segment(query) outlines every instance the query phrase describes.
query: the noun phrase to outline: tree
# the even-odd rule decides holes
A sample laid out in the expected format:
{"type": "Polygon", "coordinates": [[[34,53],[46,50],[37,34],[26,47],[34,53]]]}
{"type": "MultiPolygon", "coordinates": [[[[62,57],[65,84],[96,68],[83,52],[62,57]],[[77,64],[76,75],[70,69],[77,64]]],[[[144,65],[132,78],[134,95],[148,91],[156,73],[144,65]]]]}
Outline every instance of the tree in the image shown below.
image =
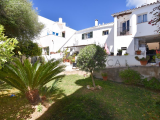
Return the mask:
{"type": "Polygon", "coordinates": [[[99,46],[95,45],[90,45],[88,46],[87,46],[81,50],[78,56],[77,61],[77,66],[82,70],[87,71],[85,72],[90,72],[91,74],[93,85],[95,88],[95,84],[93,76],[93,71],[98,69],[105,68],[106,66],[107,55],[103,49],[99,46]]]}
{"type": "Polygon", "coordinates": [[[6,30],[5,33],[8,37],[17,38],[18,41],[23,40],[31,40],[35,38],[40,33],[43,28],[43,24],[39,22],[38,21],[38,17],[37,12],[33,9],[32,4],[30,1],[31,0],[1,0],[0,3],[0,24],[2,24],[6,30]]]}
{"type": "Polygon", "coordinates": [[[30,41],[20,41],[15,49],[14,48],[15,55],[18,55],[18,51],[20,51],[22,55],[25,55],[28,59],[28,57],[39,56],[42,54],[42,50],[40,47],[39,48],[37,43],[33,43],[33,42],[29,40],[30,41]]]}
{"type": "MultiPolygon", "coordinates": [[[[14,52],[13,51],[16,46],[18,42],[16,39],[12,38],[6,38],[8,37],[4,35],[4,28],[1,24],[0,27],[0,70],[6,62],[12,59],[12,57],[14,54],[14,52]]],[[[18,55],[18,52],[17,53],[18,55]]]]}
{"type": "Polygon", "coordinates": [[[153,9],[150,13],[151,14],[153,14],[153,19],[150,19],[152,20],[147,23],[153,25],[151,26],[157,25],[158,29],[155,31],[158,33],[160,33],[160,24],[159,26],[160,20],[160,5],[154,8],[153,9]]]}
{"type": "Polygon", "coordinates": [[[46,83],[51,82],[49,81],[60,79],[64,77],[65,76],[61,74],[61,76],[59,73],[63,72],[65,67],[66,66],[62,65],[60,60],[52,60],[44,64],[40,64],[37,60],[33,67],[32,65],[27,58],[24,62],[24,64],[22,64],[18,58],[15,58],[11,64],[5,64],[5,65],[4,69],[0,71],[0,80],[4,81],[5,82],[16,88],[26,95],[26,97],[31,104],[35,104],[35,103],[39,102],[40,98],[39,93],[39,89],[43,87],[46,83]]]}

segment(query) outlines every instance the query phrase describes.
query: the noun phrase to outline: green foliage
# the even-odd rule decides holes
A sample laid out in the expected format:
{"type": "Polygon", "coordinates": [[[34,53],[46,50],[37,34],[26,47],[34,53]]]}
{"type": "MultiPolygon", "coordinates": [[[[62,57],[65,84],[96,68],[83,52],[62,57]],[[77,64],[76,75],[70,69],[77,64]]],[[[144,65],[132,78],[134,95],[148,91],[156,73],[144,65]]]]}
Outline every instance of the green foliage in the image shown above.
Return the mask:
{"type": "Polygon", "coordinates": [[[71,60],[72,58],[72,56],[69,56],[68,59],[71,60]]]}
{"type": "Polygon", "coordinates": [[[57,52],[57,53],[61,53],[61,52],[60,48],[57,52]]]}
{"type": "Polygon", "coordinates": [[[82,70],[87,71],[85,72],[90,72],[91,74],[93,84],[94,88],[95,86],[96,88],[93,76],[93,71],[96,70],[103,68],[105,68],[106,67],[107,55],[105,52],[100,46],[96,45],[90,45],[88,46],[87,46],[81,50],[78,56],[77,61],[77,66],[82,70]]]}
{"type": "Polygon", "coordinates": [[[40,47],[39,48],[37,43],[33,43],[33,42],[29,40],[30,41],[21,41],[19,42],[17,47],[14,49],[15,55],[18,55],[18,51],[22,52],[20,53],[26,56],[27,57],[40,56],[42,54],[42,50],[40,47]]]}
{"type": "Polygon", "coordinates": [[[15,58],[11,64],[6,64],[3,70],[4,71],[0,71],[0,80],[1,80],[7,83],[16,88],[22,92],[25,93],[31,90],[38,89],[42,87],[47,83],[53,80],[60,79],[63,77],[65,76],[63,75],[57,75],[63,71],[65,66],[63,65],[61,65],[61,61],[59,60],[52,60],[46,63],[41,65],[38,61],[32,66],[28,59],[25,60],[23,65],[18,58],[15,58]]]}
{"type": "MultiPolygon", "coordinates": [[[[12,57],[14,54],[13,49],[14,51],[14,49],[18,43],[18,41],[16,39],[12,38],[6,38],[8,37],[4,35],[4,28],[1,24],[0,27],[0,70],[6,62],[12,59],[12,57]]],[[[18,55],[18,50],[17,53],[18,55]]]]}
{"type": "Polygon", "coordinates": [[[137,84],[141,83],[141,75],[136,71],[129,68],[123,71],[120,71],[119,75],[122,79],[124,82],[124,83],[129,84],[137,84]]]}
{"type": "Polygon", "coordinates": [[[45,64],[46,62],[44,57],[43,56],[39,56],[39,58],[38,59],[41,64],[45,64]]]}
{"type": "Polygon", "coordinates": [[[37,13],[34,9],[30,0],[1,0],[0,3],[0,25],[1,23],[4,27],[6,31],[6,33],[5,33],[8,37],[12,37],[14,38],[16,37],[18,41],[23,40],[31,40],[35,38],[40,33],[44,26],[42,23],[38,22],[38,17],[37,13]]]}
{"type": "Polygon", "coordinates": [[[122,52],[122,49],[118,49],[118,52],[122,52]]]}
{"type": "Polygon", "coordinates": [[[75,63],[75,59],[70,60],[73,62],[71,63],[75,63]]]}
{"type": "Polygon", "coordinates": [[[160,59],[160,53],[158,53],[154,56],[153,57],[154,61],[156,58],[160,59]]]}
{"type": "Polygon", "coordinates": [[[99,46],[94,45],[91,45],[87,46],[81,50],[78,56],[77,61],[77,66],[81,69],[88,72],[92,72],[96,69],[106,68],[104,67],[106,67],[106,63],[105,65],[107,58],[107,56],[103,49],[99,46]]]}
{"type": "Polygon", "coordinates": [[[144,86],[148,88],[159,90],[160,90],[160,81],[157,79],[153,77],[153,78],[149,80],[146,78],[142,80],[144,81],[142,81],[144,86]]]}
{"type": "Polygon", "coordinates": [[[57,89],[56,83],[57,83],[59,79],[56,79],[52,85],[48,87],[46,86],[45,86],[41,88],[40,89],[40,93],[43,97],[43,95],[47,97],[51,97],[55,92],[57,89]]]}
{"type": "Polygon", "coordinates": [[[37,108],[37,111],[40,112],[41,112],[43,108],[41,103],[40,103],[37,108]]]}
{"type": "Polygon", "coordinates": [[[126,56],[130,54],[126,52],[124,55],[126,56]]]}
{"type": "Polygon", "coordinates": [[[106,73],[101,73],[102,77],[105,77],[109,75],[106,73]]]}
{"type": "Polygon", "coordinates": [[[139,56],[135,56],[135,59],[139,61],[148,61],[150,58],[150,56],[146,56],[146,58],[142,57],[142,58],[137,57],[139,56]]]}

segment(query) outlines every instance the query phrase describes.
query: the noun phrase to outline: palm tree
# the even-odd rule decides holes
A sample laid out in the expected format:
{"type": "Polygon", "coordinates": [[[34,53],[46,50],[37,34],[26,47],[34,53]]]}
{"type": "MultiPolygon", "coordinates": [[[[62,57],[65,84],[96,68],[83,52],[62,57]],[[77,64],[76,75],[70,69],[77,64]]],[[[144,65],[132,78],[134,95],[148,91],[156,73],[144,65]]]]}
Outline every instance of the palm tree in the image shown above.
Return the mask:
{"type": "Polygon", "coordinates": [[[61,79],[65,76],[58,73],[60,73],[63,71],[64,71],[65,66],[61,64],[61,60],[55,60],[53,59],[48,62],[44,64],[40,64],[38,60],[34,65],[32,65],[27,58],[24,62],[24,64],[22,64],[18,58],[14,58],[13,62],[10,64],[6,64],[3,70],[0,71],[0,80],[1,80],[7,83],[16,88],[22,92],[25,93],[26,97],[30,103],[34,104],[38,102],[40,99],[39,93],[39,89],[45,85],[47,83],[53,80],[61,79]]]}

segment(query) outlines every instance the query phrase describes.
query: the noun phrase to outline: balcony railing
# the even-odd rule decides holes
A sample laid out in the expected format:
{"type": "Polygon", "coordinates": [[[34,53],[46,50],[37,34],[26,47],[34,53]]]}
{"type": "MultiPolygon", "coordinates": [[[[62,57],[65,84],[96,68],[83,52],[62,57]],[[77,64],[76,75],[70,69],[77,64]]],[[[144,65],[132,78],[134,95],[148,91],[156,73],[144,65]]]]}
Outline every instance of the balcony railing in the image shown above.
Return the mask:
{"type": "Polygon", "coordinates": [[[117,36],[131,35],[132,34],[131,30],[131,26],[126,26],[128,27],[121,27],[117,28],[117,36]]]}

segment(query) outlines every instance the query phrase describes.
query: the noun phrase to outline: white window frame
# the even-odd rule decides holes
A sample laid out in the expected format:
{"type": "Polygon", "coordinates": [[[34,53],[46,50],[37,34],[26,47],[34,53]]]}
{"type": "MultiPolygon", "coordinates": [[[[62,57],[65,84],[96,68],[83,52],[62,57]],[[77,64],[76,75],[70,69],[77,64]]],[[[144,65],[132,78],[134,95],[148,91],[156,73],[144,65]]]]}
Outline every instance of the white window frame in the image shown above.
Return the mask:
{"type": "Polygon", "coordinates": [[[104,30],[103,29],[102,33],[102,36],[109,35],[109,30],[104,30]],[[107,32],[108,31],[108,34],[103,34],[105,32],[107,32]]]}
{"type": "MultiPolygon", "coordinates": [[[[88,37],[88,34],[90,34],[91,32],[83,33],[84,34],[84,39],[81,40],[90,39],[90,38],[93,38],[93,31],[92,31],[92,37],[88,37]]],[[[89,35],[90,36],[90,35],[89,35]]]]}
{"type": "Polygon", "coordinates": [[[142,14],[138,14],[137,17],[137,24],[139,24],[143,23],[148,22],[148,13],[142,13],[142,14]],[[143,17],[143,15],[144,15],[147,14],[147,21],[144,22],[143,17]],[[141,16],[142,16],[142,22],[138,23],[138,17],[141,16]]]}

